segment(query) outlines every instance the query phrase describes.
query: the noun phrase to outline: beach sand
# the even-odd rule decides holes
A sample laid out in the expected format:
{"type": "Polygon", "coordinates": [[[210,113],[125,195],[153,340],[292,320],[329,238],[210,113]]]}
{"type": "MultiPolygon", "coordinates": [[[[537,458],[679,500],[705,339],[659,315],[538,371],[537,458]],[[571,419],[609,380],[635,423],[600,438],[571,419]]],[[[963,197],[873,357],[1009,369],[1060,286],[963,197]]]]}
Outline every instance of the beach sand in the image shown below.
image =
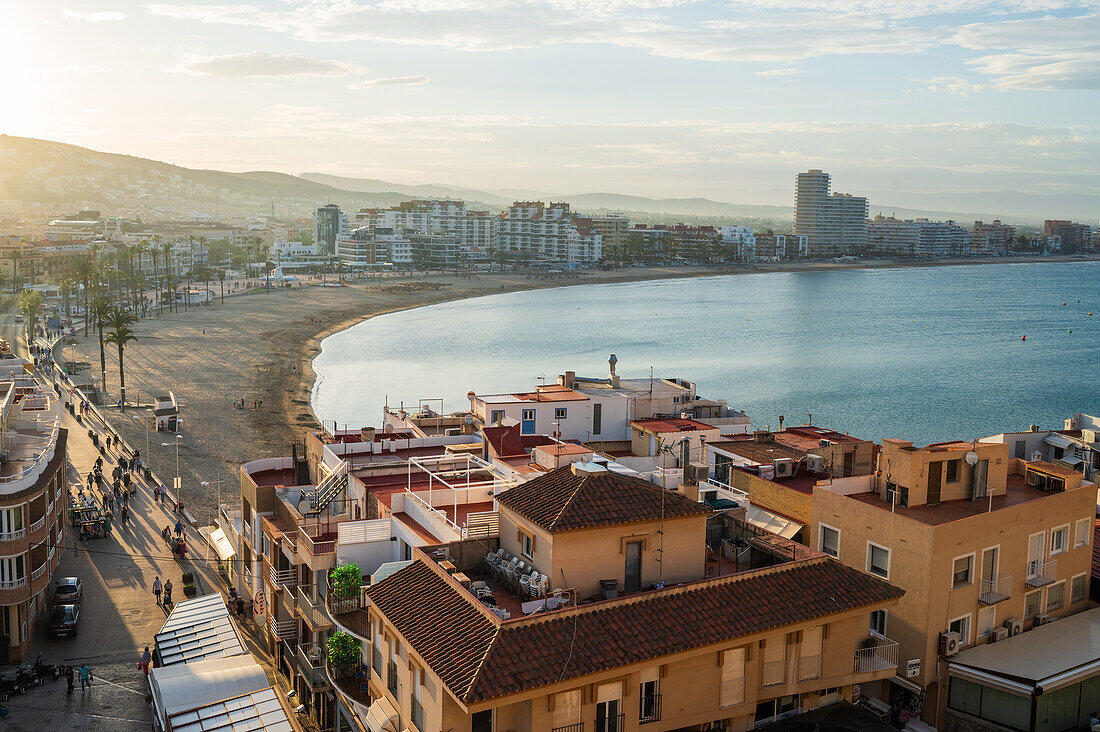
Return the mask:
{"type": "MultiPolygon", "coordinates": [[[[757,272],[911,266],[917,265],[878,262],[869,264],[792,264],[727,268],[640,268],[588,273],[579,278],[529,279],[514,273],[481,274],[472,278],[439,273],[354,282],[344,287],[303,286],[227,297],[224,304],[216,297],[213,304],[140,320],[134,327],[139,340],[126,348],[127,400],[150,405],[154,396],[172,390],[181,402],[182,427],[177,456],[185,505],[201,523],[214,520],[218,492],[223,503],[239,502],[239,465],[250,460],[290,455],[292,442],[301,441],[306,431],[319,427],[310,403],[314,374],[310,365],[324,337],[379,314],[458,299],[510,291],[574,285],[757,272]],[[441,283],[443,288],[410,292],[378,291],[412,281],[441,283]],[[245,409],[233,406],[237,399],[244,399],[245,409]]],[[[125,414],[111,407],[103,409],[111,423],[167,483],[176,473],[176,448],[173,434],[150,432],[151,418],[145,409],[127,409],[125,414]]],[[[90,363],[98,379],[99,353],[94,331],[85,339],[79,327],[74,349],[90,363]]],[[[107,387],[117,400],[118,386],[116,353],[107,346],[107,387]]],[[[377,424],[381,415],[363,415],[363,427],[377,424]]],[[[996,262],[1017,261],[999,257],[996,262]]],[[[934,264],[952,264],[947,259],[934,264]]]]}

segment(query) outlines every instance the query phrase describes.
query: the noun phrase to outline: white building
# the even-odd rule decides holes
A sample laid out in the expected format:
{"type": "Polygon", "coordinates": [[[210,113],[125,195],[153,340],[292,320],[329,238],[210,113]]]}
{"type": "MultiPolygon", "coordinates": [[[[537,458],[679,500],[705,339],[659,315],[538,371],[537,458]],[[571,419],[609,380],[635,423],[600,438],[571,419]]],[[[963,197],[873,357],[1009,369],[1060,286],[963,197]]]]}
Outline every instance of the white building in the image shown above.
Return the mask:
{"type": "Polygon", "coordinates": [[[546,203],[539,201],[516,201],[500,216],[497,240],[497,249],[512,254],[530,254],[541,260],[555,263],[594,264],[602,258],[602,237],[594,231],[590,220],[572,213],[568,203],[546,203]]]}
{"type": "Polygon", "coordinates": [[[629,404],[626,398],[618,394],[594,395],[590,396],[562,385],[552,384],[537,387],[535,391],[487,395],[470,394],[471,411],[482,426],[519,423],[521,435],[549,435],[565,441],[617,441],[630,439],[627,419],[629,404]]]}
{"type": "Polygon", "coordinates": [[[355,215],[353,226],[364,226],[370,229],[389,229],[397,233],[447,234],[456,238],[462,246],[486,249],[494,245],[497,219],[484,211],[470,211],[464,201],[445,199],[415,199],[387,209],[363,208],[355,215]]]}
{"type": "Polygon", "coordinates": [[[736,257],[743,259],[752,259],[756,257],[756,237],[751,227],[728,225],[717,227],[722,245],[736,247],[736,257]]]}
{"type": "Polygon", "coordinates": [[[961,256],[970,253],[971,233],[953,221],[934,221],[924,218],[903,220],[879,215],[869,222],[867,248],[870,253],[885,255],[904,255],[922,257],[961,256]]]}

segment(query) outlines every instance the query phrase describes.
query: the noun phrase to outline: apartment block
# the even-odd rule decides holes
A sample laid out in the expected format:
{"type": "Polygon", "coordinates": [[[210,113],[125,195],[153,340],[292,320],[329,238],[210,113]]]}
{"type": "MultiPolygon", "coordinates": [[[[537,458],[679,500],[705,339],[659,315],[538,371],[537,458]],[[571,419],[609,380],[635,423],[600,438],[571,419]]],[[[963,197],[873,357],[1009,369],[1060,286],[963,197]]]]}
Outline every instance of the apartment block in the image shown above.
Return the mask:
{"type": "Polygon", "coordinates": [[[868,242],[868,202],[866,198],[839,193],[830,193],[831,176],[817,168],[797,175],[795,203],[795,234],[806,236],[809,258],[819,258],[840,256],[863,252],[868,242]]]}
{"type": "Polygon", "coordinates": [[[990,223],[975,220],[971,235],[971,249],[974,254],[1003,254],[1011,247],[1015,234],[1015,227],[1003,224],[1000,220],[995,220],[990,223]]]}
{"type": "Polygon", "coordinates": [[[1060,250],[1067,253],[1072,253],[1089,247],[1093,245],[1095,227],[1066,220],[1045,220],[1043,230],[1043,237],[1057,237],[1060,242],[1060,250]]]}
{"type": "Polygon", "coordinates": [[[970,249],[971,235],[966,229],[952,221],[933,221],[923,218],[904,220],[879,215],[869,222],[867,251],[872,254],[884,256],[937,257],[960,256],[968,254],[970,249]]]}
{"type": "Polygon", "coordinates": [[[603,248],[614,247],[621,247],[626,243],[630,224],[629,219],[621,214],[610,214],[608,215],[588,216],[593,232],[601,237],[601,243],[603,248]]]}
{"type": "Polygon", "coordinates": [[[948,705],[946,665],[961,649],[997,642],[1085,608],[1088,596],[1097,487],[1078,472],[1046,461],[1013,458],[1008,443],[968,441],[938,443],[919,448],[906,440],[884,439],[873,475],[815,485],[810,545],[848,565],[902,587],[907,592],[895,608],[873,615],[871,630],[895,638],[900,644],[899,675],[876,688],[865,689],[886,705],[940,727],[948,705]]]}
{"type": "Polygon", "coordinates": [[[602,258],[602,239],[593,227],[591,220],[573,213],[568,203],[560,202],[548,204],[540,201],[516,201],[498,218],[497,250],[512,256],[529,256],[544,262],[567,264],[594,264],[602,258]]]}

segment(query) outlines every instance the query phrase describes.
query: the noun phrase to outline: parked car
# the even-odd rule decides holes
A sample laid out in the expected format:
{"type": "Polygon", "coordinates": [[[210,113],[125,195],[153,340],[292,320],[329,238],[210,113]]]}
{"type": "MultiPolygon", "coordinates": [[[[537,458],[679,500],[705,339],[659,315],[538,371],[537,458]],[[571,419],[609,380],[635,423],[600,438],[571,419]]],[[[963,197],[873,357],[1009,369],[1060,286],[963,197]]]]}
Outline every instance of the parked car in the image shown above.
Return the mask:
{"type": "Polygon", "coordinates": [[[82,596],[82,583],[80,579],[76,577],[65,577],[57,581],[54,597],[55,604],[69,604],[78,602],[82,596]]]}
{"type": "Polygon", "coordinates": [[[51,613],[49,627],[49,634],[56,636],[68,635],[77,636],[79,625],[80,608],[79,604],[59,604],[54,607],[51,613]]]}
{"type": "Polygon", "coordinates": [[[20,323],[24,322],[24,316],[21,314],[16,314],[13,322],[20,323]]]}

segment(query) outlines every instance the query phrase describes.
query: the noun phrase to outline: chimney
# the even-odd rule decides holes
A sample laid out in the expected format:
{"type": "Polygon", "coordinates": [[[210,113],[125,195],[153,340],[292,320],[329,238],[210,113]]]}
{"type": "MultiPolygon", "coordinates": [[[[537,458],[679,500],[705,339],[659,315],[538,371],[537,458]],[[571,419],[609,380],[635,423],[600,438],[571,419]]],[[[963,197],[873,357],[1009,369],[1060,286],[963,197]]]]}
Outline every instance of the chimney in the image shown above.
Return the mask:
{"type": "Polygon", "coordinates": [[[781,414],[778,418],[779,429],[778,431],[782,432],[783,430],[783,426],[785,417],[781,414]]]}
{"type": "Polygon", "coordinates": [[[615,354],[611,354],[608,361],[609,365],[609,374],[608,378],[609,384],[612,388],[619,388],[620,384],[620,379],[616,372],[617,358],[615,354]]]}
{"type": "Polygon", "coordinates": [[[565,383],[561,384],[567,388],[571,389],[575,387],[576,379],[576,371],[566,371],[564,375],[563,382],[565,383]]]}
{"type": "Polygon", "coordinates": [[[375,436],[375,432],[376,432],[374,428],[362,427],[360,433],[361,441],[365,443],[370,443],[374,441],[375,436]]]}

